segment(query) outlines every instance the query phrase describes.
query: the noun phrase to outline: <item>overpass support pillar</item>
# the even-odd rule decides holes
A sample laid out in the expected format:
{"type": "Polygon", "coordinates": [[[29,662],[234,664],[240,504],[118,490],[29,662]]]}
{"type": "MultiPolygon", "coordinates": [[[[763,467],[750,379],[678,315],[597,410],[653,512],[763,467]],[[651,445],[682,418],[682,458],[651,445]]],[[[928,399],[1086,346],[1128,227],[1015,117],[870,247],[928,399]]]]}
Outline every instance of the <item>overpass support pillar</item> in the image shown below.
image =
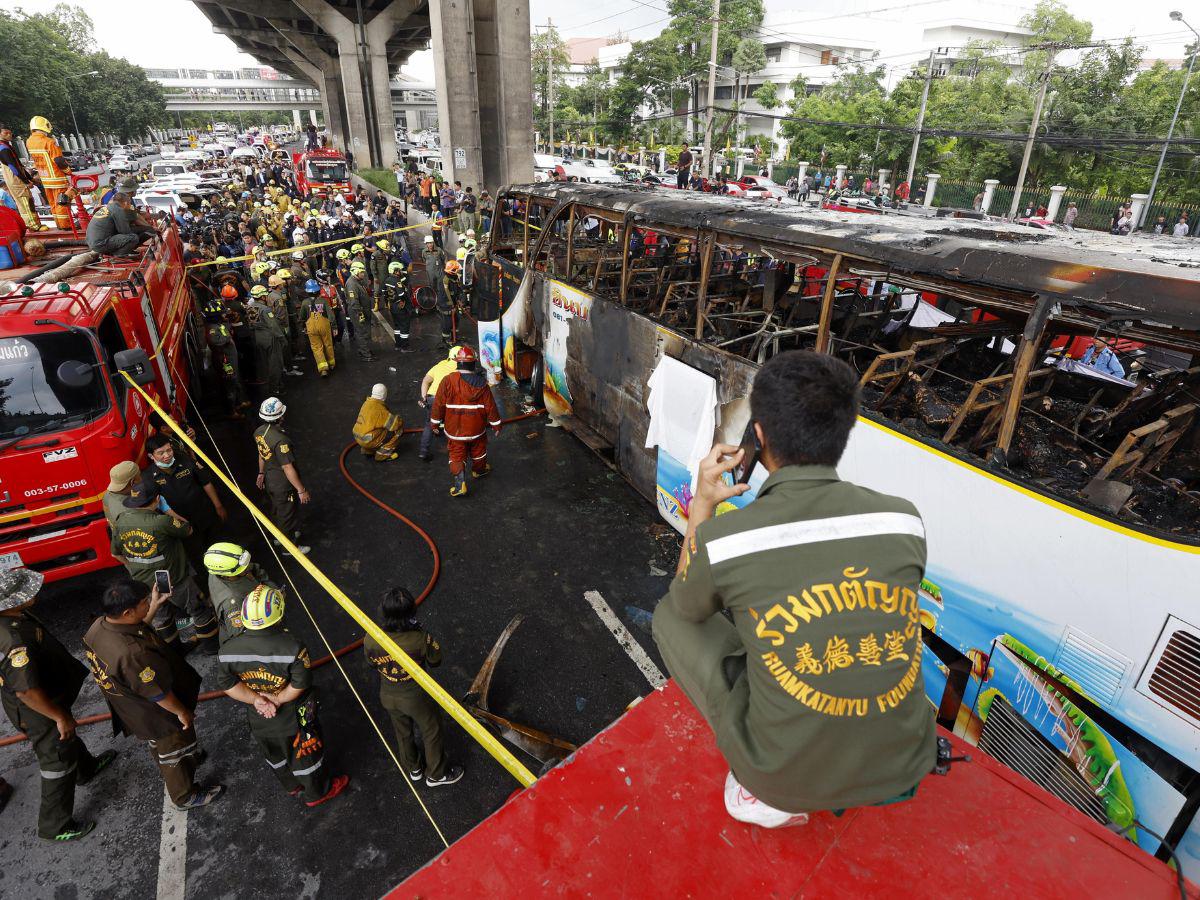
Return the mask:
{"type": "Polygon", "coordinates": [[[346,148],[353,151],[359,164],[366,162],[375,167],[389,167],[395,160],[394,120],[391,106],[389,65],[386,54],[386,44],[402,20],[411,10],[407,3],[399,2],[389,5],[360,30],[356,21],[345,16],[326,0],[294,0],[295,4],[338,44],[338,61],[346,121],[346,148]],[[373,106],[375,115],[369,115],[373,106]]]}
{"type": "Polygon", "coordinates": [[[299,109],[292,109],[293,125],[298,132],[302,127],[301,113],[299,109]]]}
{"type": "Polygon", "coordinates": [[[503,0],[429,0],[443,166],[449,180],[493,191],[504,183],[532,180],[532,94],[529,47],[529,11],[527,3],[503,5],[503,0]]]}
{"type": "Polygon", "coordinates": [[[321,51],[314,45],[296,49],[284,48],[283,52],[313,83],[320,93],[323,112],[331,143],[338,148],[345,149],[349,147],[348,132],[339,66],[337,60],[321,51]]]}

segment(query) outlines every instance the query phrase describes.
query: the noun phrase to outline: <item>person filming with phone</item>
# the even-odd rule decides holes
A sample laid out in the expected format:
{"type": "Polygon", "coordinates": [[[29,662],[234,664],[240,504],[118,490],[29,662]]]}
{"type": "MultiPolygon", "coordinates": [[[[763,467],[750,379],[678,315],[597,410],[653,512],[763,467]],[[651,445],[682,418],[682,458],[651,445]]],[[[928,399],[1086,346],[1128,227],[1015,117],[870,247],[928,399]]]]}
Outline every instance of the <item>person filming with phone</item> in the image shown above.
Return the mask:
{"type": "Polygon", "coordinates": [[[793,350],[773,357],[757,372],[750,398],[753,436],[749,448],[718,444],[701,463],[676,576],[654,615],[653,634],[671,675],[714,730],[716,742],[730,767],[723,789],[727,811],[737,820],[768,827],[805,824],[811,812],[909,800],[937,759],[934,713],[924,694],[918,592],[926,561],[925,526],[912,503],[840,480],[836,469],[858,414],[858,382],[852,367],[832,356],[793,350]],[[752,503],[714,518],[718,505],[749,490],[753,452],[768,474],[752,503]]]}

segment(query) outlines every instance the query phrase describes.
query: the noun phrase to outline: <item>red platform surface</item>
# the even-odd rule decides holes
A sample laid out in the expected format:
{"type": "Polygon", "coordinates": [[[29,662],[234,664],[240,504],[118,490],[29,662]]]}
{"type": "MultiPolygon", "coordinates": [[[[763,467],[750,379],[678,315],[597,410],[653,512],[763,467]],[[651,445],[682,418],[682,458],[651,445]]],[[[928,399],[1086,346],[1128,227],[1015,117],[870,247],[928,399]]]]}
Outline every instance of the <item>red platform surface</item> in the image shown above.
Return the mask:
{"type": "Polygon", "coordinates": [[[975,749],[955,740],[959,752],[971,753],[971,762],[955,763],[949,776],[925,778],[915,800],[883,807],[854,809],[839,818],[829,813],[815,813],[807,826],[772,831],[735,822],[724,811],[722,788],[727,769],[702,718],[673,682],[652,694],[561,765],[511,801],[387,895],[391,898],[631,897],[636,898],[728,897],[999,897],[1178,898],[1174,873],[1166,866],[975,749]]]}

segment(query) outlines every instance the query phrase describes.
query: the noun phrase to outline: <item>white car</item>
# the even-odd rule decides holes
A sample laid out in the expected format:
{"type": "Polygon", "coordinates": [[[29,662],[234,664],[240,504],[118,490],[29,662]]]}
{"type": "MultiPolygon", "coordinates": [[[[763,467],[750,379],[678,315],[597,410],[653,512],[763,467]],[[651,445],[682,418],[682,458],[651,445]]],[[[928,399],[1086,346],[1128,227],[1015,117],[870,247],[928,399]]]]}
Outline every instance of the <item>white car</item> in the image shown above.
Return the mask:
{"type": "Polygon", "coordinates": [[[137,166],[130,157],[124,154],[114,154],[108,161],[107,166],[110,171],[117,172],[126,172],[133,171],[137,166]]]}

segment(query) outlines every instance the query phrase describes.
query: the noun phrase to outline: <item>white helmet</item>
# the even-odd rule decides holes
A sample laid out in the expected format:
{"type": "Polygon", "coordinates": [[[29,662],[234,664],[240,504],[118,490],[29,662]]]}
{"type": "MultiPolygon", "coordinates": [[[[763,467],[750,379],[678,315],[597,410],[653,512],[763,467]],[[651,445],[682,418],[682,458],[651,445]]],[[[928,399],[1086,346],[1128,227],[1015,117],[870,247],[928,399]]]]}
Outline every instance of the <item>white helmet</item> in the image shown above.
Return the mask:
{"type": "Polygon", "coordinates": [[[272,422],[277,421],[282,418],[286,411],[286,406],[281,400],[275,397],[269,397],[261,404],[259,412],[260,418],[267,422],[272,422]]]}
{"type": "Polygon", "coordinates": [[[295,250],[291,255],[293,259],[300,260],[304,260],[304,255],[303,251],[299,250],[295,250]]]}
{"type": "Polygon", "coordinates": [[[381,383],[377,383],[372,387],[371,394],[371,398],[380,401],[386,401],[387,397],[387,389],[385,385],[381,383]]]}

